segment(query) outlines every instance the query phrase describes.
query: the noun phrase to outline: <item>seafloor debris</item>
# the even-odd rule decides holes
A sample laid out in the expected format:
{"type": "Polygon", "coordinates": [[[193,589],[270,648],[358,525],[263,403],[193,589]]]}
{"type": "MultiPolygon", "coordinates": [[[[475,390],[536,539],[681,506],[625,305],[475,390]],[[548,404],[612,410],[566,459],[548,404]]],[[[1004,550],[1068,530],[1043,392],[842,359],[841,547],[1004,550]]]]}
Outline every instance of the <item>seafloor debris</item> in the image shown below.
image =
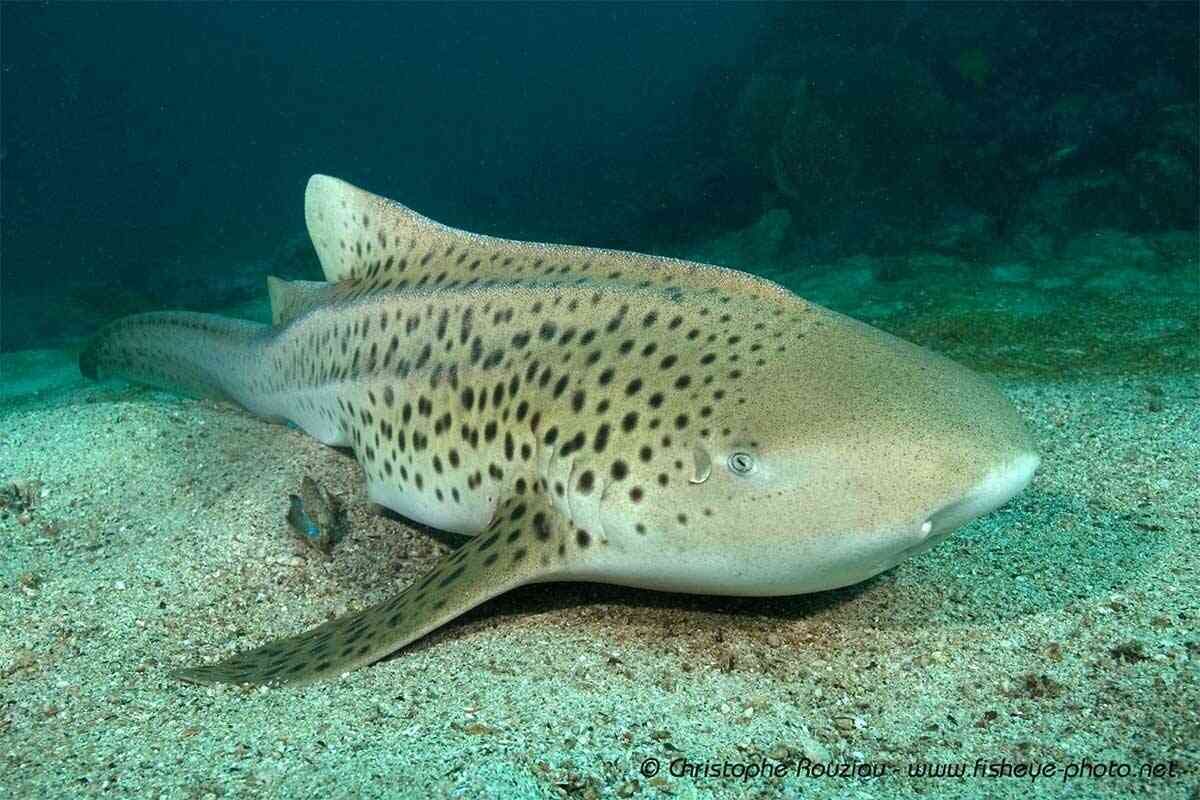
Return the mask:
{"type": "Polygon", "coordinates": [[[0,512],[11,512],[20,515],[31,510],[41,495],[42,482],[37,480],[16,480],[0,487],[0,512]]]}
{"type": "Polygon", "coordinates": [[[347,518],[341,502],[336,496],[320,487],[312,477],[306,476],[302,482],[299,495],[290,495],[290,506],[287,516],[288,524],[304,542],[328,555],[345,534],[347,529],[347,518]]]}

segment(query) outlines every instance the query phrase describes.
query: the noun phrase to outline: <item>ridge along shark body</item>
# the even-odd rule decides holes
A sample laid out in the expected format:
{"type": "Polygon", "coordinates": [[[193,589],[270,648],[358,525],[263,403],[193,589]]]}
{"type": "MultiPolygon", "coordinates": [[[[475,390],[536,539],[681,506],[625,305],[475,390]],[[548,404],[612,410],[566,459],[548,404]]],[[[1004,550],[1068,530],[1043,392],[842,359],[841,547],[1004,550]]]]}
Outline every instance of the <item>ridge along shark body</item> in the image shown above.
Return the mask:
{"type": "Polygon", "coordinates": [[[417,521],[475,538],[443,559],[429,574],[386,602],[211,665],[176,673],[189,682],[308,683],[375,661],[500,593],[522,584],[560,580],[596,581],[677,592],[761,596],[815,592],[860,582],[933,545],[958,526],[1001,505],[1027,485],[1039,460],[1012,405],[984,379],[938,355],[806,301],[775,284],[734,270],[624,252],[508,241],[456,231],[339,180],[318,175],[306,187],[306,221],[328,282],[270,282],[274,326],[183,312],[142,314],[117,321],[103,330],[80,357],[81,372],[92,378],[114,375],[193,394],[224,397],[263,417],[291,421],[323,443],[351,447],[365,472],[371,499],[417,521]]]}

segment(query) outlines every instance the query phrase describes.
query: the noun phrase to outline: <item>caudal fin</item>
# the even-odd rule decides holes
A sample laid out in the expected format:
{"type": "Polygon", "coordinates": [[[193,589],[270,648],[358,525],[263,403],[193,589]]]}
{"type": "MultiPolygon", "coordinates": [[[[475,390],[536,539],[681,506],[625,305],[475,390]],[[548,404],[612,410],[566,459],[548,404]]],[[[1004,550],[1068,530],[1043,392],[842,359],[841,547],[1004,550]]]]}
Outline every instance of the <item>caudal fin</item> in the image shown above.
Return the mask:
{"type": "Polygon", "coordinates": [[[93,380],[118,377],[190,395],[232,400],[252,410],[258,410],[254,398],[262,370],[262,357],[271,326],[192,312],[156,312],[127,317],[105,326],[80,355],[79,365],[82,375],[93,380]]]}

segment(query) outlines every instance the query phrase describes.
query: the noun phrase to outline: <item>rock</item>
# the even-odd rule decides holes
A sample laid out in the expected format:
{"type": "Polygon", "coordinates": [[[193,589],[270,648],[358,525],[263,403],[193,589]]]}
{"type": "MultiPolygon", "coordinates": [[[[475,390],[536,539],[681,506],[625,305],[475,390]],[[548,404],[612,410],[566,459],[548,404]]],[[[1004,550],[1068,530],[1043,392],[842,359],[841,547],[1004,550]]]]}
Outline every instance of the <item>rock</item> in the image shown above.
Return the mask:
{"type": "Polygon", "coordinates": [[[1038,262],[1053,257],[1066,242],[1080,235],[1099,229],[1131,230],[1138,220],[1136,192],[1127,179],[1112,170],[1098,170],[1091,173],[1065,178],[1056,176],[1044,178],[1020,206],[1012,222],[1012,243],[1020,254],[1038,262]]]}
{"type": "MultiPolygon", "coordinates": [[[[10,510],[22,516],[28,517],[28,512],[32,510],[38,500],[44,496],[42,482],[35,480],[17,480],[0,487],[0,510],[10,510]]],[[[28,520],[21,524],[27,524],[28,520]]]]}
{"type": "Polygon", "coordinates": [[[956,107],[946,99],[930,72],[895,49],[881,47],[868,53],[837,44],[808,52],[790,67],[757,74],[746,83],[730,121],[729,134],[738,157],[767,181],[786,201],[797,228],[807,235],[830,236],[835,231],[860,249],[866,231],[873,236],[889,220],[902,224],[941,204],[941,168],[947,156],[949,133],[957,127],[956,107]],[[821,78],[837,74],[837,81],[821,78]]]}
{"type": "Polygon", "coordinates": [[[793,240],[792,214],[784,208],[773,208],[763,213],[756,222],[745,228],[728,233],[701,246],[691,257],[705,262],[731,266],[758,274],[765,274],[779,270],[786,255],[791,248],[793,240]]]}
{"type": "Polygon", "coordinates": [[[1160,259],[1159,252],[1141,237],[1120,230],[1102,229],[1072,238],[1063,248],[1062,255],[1067,260],[1089,267],[1089,271],[1100,273],[1106,270],[1137,270],[1150,272],[1158,270],[1160,259]]]}
{"type": "Polygon", "coordinates": [[[1142,136],[1142,146],[1129,162],[1127,170],[1131,183],[1137,191],[1139,203],[1148,225],[1158,228],[1194,228],[1200,209],[1200,193],[1196,190],[1200,179],[1200,143],[1196,128],[1200,123],[1200,105],[1191,103],[1170,106],[1161,110],[1145,126],[1142,136]]]}
{"type": "Polygon", "coordinates": [[[299,495],[290,495],[290,506],[287,515],[287,521],[298,539],[328,555],[336,544],[346,535],[348,524],[346,512],[339,497],[321,488],[311,476],[304,476],[299,495]]]}
{"type": "Polygon", "coordinates": [[[929,236],[918,244],[936,252],[968,258],[983,258],[995,248],[997,243],[995,218],[987,214],[969,209],[953,209],[945,214],[942,226],[933,230],[929,236]]]}

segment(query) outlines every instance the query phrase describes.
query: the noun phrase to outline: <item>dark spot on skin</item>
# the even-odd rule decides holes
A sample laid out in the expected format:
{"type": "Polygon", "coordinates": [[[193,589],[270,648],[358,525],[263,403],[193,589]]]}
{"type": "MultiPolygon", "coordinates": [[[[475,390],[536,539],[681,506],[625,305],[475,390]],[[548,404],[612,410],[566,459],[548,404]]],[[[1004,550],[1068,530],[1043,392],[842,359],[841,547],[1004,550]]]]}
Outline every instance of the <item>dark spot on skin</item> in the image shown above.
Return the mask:
{"type": "Polygon", "coordinates": [[[609,423],[603,423],[598,427],[593,444],[594,451],[598,453],[603,452],[607,444],[610,428],[609,423]]]}
{"type": "Polygon", "coordinates": [[[581,449],[585,443],[585,435],[581,432],[577,432],[574,437],[564,443],[560,450],[560,456],[567,456],[581,449]]]}

